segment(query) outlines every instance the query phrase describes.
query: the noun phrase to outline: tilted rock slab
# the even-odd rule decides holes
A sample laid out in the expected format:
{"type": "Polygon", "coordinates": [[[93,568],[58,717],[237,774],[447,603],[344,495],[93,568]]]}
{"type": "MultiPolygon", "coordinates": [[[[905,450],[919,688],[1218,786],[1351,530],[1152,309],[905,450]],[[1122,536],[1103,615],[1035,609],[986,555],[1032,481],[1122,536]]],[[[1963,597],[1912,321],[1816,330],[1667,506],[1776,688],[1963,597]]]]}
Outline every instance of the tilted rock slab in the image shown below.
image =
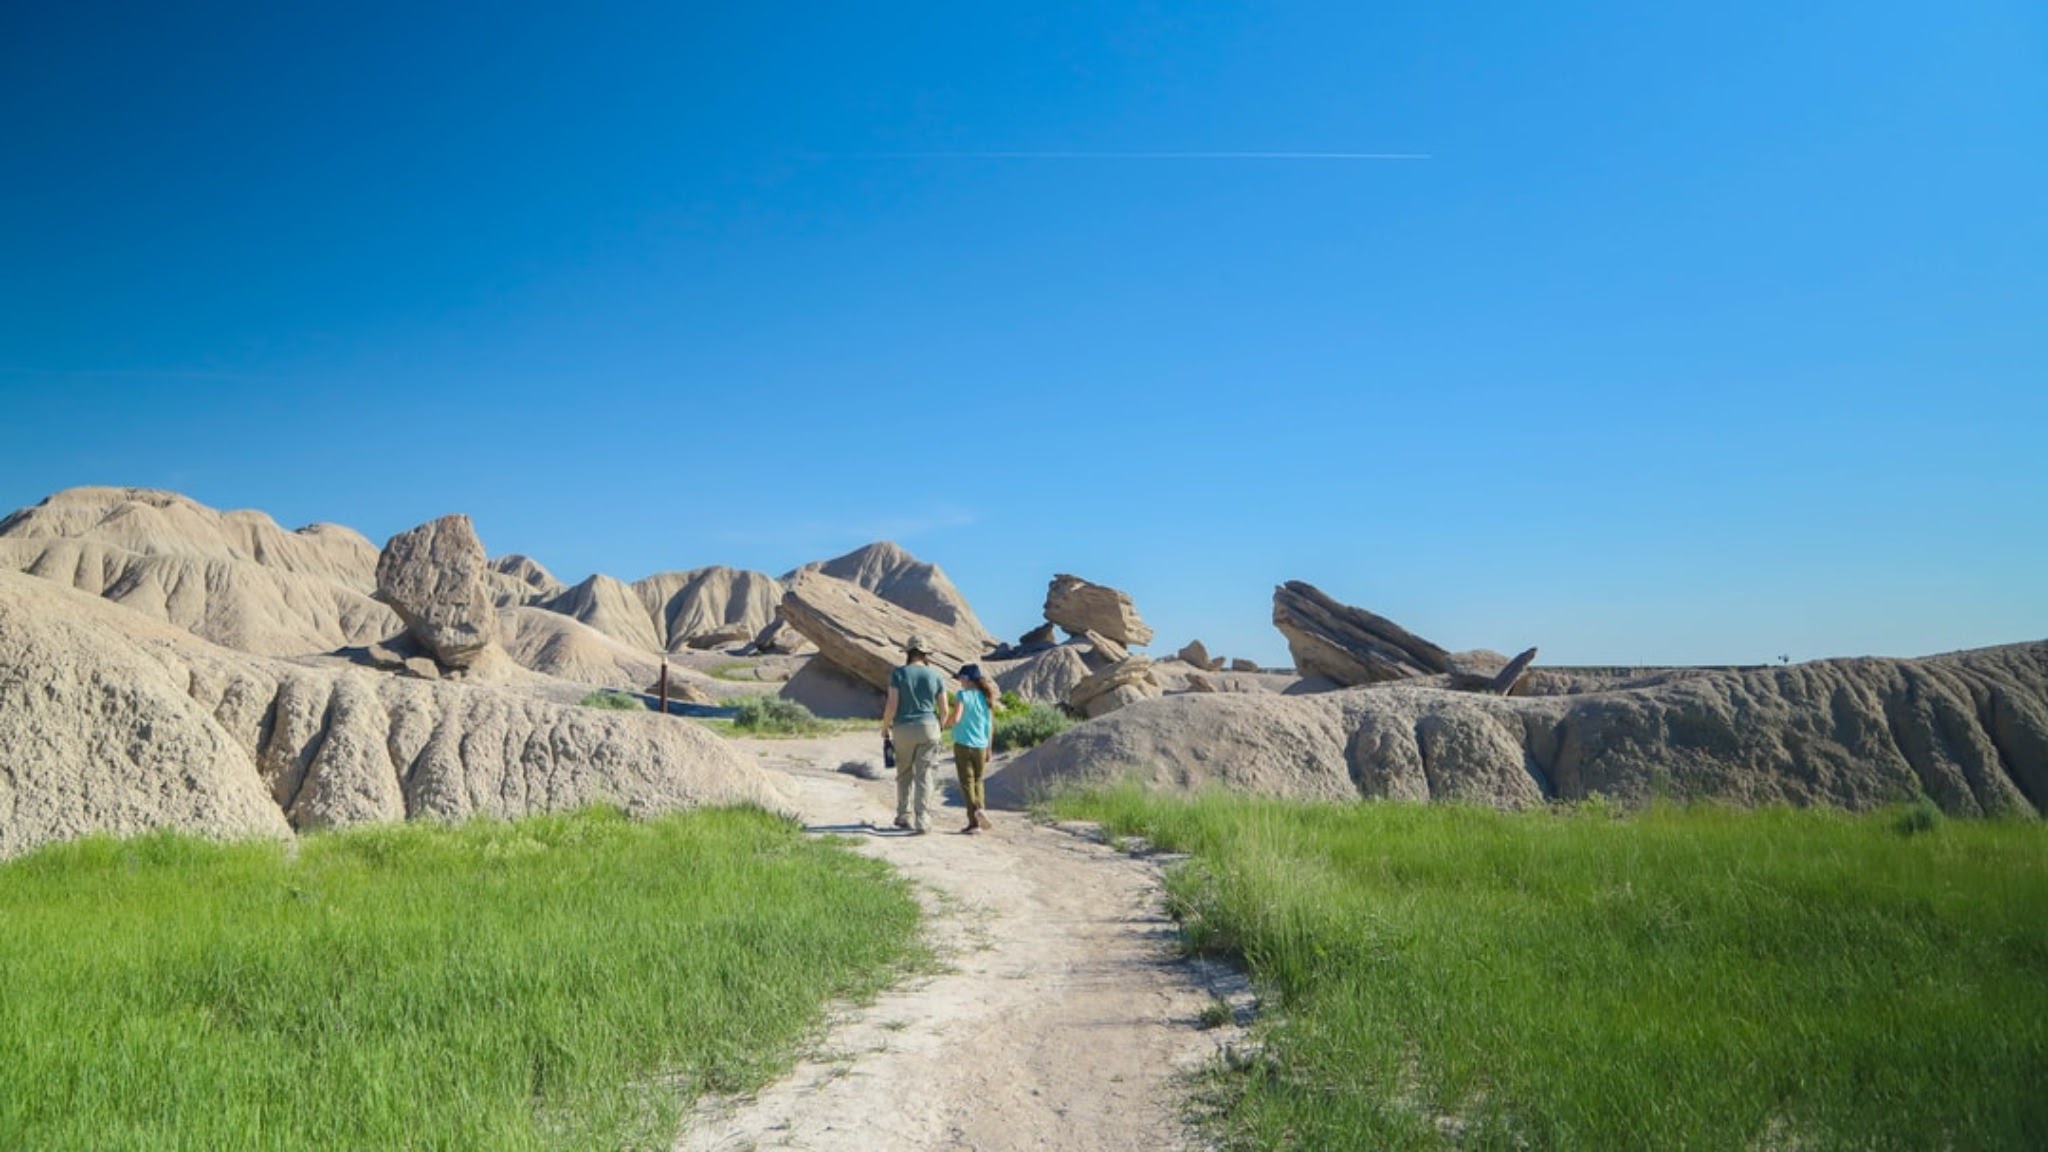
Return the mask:
{"type": "Polygon", "coordinates": [[[1218,785],[1271,796],[1473,802],[1508,808],[1602,796],[1633,805],[1659,798],[1867,809],[1925,794],[1950,814],[2041,813],[2048,807],[2048,641],[1909,660],[1863,658],[1675,677],[1657,685],[1568,696],[1498,697],[1402,684],[1305,696],[1182,695],[1141,702],[1071,730],[1022,756],[990,778],[990,795],[1015,799],[1058,782],[1135,775],[1158,787],[1181,789],[1218,785]]]}
{"type": "Polygon", "coordinates": [[[978,660],[984,648],[979,637],[950,630],[933,620],[903,608],[850,583],[811,571],[800,571],[789,582],[778,612],[784,621],[818,646],[819,658],[866,684],[886,691],[891,671],[905,662],[904,643],[913,635],[922,636],[933,649],[932,663],[950,677],[961,665],[978,660]]]}
{"type": "Polygon", "coordinates": [[[996,645],[996,639],[977,619],[967,601],[938,566],[920,560],[892,542],[882,540],[831,560],[810,564],[782,578],[786,585],[802,573],[814,573],[845,581],[915,614],[937,622],[950,632],[973,640],[977,646],[976,656],[996,645]]]}
{"type": "Polygon", "coordinates": [[[1144,646],[1150,643],[1154,633],[1139,616],[1130,597],[1124,592],[1068,574],[1058,574],[1050,581],[1044,605],[1044,618],[1075,636],[1092,630],[1120,644],[1144,646]]]}
{"type": "Polygon", "coordinates": [[[446,667],[461,669],[478,662],[498,631],[484,548],[468,516],[454,513],[399,534],[386,543],[375,570],[378,598],[392,607],[416,639],[446,667]]]}
{"type": "Polygon", "coordinates": [[[503,688],[394,678],[356,670],[320,668],[234,653],[90,596],[15,573],[0,573],[0,779],[0,856],[15,855],[52,841],[98,832],[126,834],[168,827],[217,837],[284,836],[299,830],[412,818],[514,817],[607,801],[637,816],[710,804],[746,803],[787,811],[788,797],[761,770],[704,729],[674,719],[551,703],[503,688]]]}
{"type": "Polygon", "coordinates": [[[1286,638],[1299,676],[1322,676],[1347,687],[1451,672],[1450,653],[1374,613],[1338,602],[1308,583],[1293,580],[1274,589],[1273,623],[1286,638]]]}

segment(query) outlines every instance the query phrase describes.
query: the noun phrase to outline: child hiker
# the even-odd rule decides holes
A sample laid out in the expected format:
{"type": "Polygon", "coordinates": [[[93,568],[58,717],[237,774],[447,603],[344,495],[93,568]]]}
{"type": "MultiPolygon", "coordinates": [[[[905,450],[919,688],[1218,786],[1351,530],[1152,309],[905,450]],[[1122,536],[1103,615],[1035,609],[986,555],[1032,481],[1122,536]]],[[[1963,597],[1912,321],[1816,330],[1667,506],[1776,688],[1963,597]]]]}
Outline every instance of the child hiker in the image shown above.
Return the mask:
{"type": "Polygon", "coordinates": [[[992,746],[992,715],[998,694],[995,684],[985,677],[979,665],[970,663],[960,669],[956,677],[962,688],[954,694],[947,722],[952,728],[954,759],[962,796],[968,812],[968,822],[962,834],[972,834],[992,827],[987,815],[983,780],[992,746]]]}

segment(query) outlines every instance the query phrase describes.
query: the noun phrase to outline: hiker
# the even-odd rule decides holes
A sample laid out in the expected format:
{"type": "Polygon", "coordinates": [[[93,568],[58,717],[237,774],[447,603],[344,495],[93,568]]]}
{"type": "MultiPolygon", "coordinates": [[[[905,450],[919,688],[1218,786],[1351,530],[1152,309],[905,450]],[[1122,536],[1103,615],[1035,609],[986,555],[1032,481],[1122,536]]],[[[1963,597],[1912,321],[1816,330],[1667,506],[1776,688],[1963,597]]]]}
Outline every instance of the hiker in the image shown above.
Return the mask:
{"type": "Polygon", "coordinates": [[[922,834],[929,831],[934,766],[941,737],[940,709],[946,698],[944,677],[930,665],[930,647],[921,635],[913,635],[905,642],[906,663],[892,670],[882,718],[882,734],[886,742],[893,739],[896,753],[897,799],[894,827],[922,834]]]}
{"type": "Polygon", "coordinates": [[[947,723],[952,728],[954,762],[963,800],[967,808],[968,818],[963,834],[972,834],[992,827],[985,809],[984,777],[991,752],[994,704],[997,698],[996,685],[985,677],[979,665],[971,663],[961,667],[956,678],[964,687],[953,695],[947,723]]]}

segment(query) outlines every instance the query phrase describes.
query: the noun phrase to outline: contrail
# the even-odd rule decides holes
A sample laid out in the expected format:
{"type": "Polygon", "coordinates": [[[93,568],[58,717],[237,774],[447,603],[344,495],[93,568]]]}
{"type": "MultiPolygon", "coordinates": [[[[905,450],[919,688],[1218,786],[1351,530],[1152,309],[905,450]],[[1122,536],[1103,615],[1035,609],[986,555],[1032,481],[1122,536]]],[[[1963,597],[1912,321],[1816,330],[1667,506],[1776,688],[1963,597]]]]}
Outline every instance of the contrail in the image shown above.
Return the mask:
{"type": "Polygon", "coordinates": [[[841,158],[905,160],[933,159],[1058,160],[1291,160],[1324,161],[1425,161],[1433,158],[1430,154],[1320,151],[1193,151],[1171,152],[1087,151],[929,151],[840,154],[841,158]]]}

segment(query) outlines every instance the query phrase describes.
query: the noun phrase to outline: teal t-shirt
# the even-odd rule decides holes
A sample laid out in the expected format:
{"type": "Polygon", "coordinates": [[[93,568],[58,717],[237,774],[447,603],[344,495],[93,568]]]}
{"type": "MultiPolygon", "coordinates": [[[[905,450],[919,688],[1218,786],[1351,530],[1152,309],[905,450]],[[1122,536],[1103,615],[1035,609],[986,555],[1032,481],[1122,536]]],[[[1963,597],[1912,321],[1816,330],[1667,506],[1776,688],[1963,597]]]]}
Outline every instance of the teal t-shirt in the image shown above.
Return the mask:
{"type": "Polygon", "coordinates": [[[991,745],[992,726],[988,701],[982,691],[969,689],[958,694],[962,704],[961,719],[953,726],[953,742],[957,745],[976,748],[987,748],[991,745]]]}
{"type": "Polygon", "coordinates": [[[927,665],[909,664],[893,669],[889,682],[896,689],[898,700],[893,722],[898,723],[928,719],[939,720],[938,707],[945,694],[945,680],[939,672],[927,665]]]}

